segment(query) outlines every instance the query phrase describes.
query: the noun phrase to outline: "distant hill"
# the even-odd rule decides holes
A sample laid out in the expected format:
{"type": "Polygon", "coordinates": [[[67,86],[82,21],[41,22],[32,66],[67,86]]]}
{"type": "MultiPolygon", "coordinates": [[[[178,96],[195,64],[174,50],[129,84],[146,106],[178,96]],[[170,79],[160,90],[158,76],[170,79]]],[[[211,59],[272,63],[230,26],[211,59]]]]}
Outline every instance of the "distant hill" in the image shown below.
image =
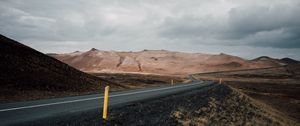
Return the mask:
{"type": "Polygon", "coordinates": [[[59,92],[74,92],[74,94],[78,94],[80,92],[90,92],[94,91],[99,90],[104,87],[104,85],[100,86],[98,85],[98,81],[106,82],[106,81],[91,75],[82,72],[56,59],[39,52],[18,42],[17,42],[2,35],[0,35],[0,86],[1,84],[0,93],[0,100],[8,100],[27,99],[26,96],[33,98],[45,97],[41,95],[49,95],[49,93],[53,93],[54,96],[59,92]]]}
{"type": "Polygon", "coordinates": [[[284,65],[281,61],[277,60],[263,60],[263,58],[255,60],[245,60],[239,57],[225,54],[222,53],[218,55],[207,54],[201,53],[193,53],[175,52],[164,50],[145,50],[137,52],[127,52],[107,51],[103,51],[93,48],[86,52],[78,52],[50,55],[59,60],[68,64],[82,71],[96,73],[107,73],[114,72],[112,73],[127,72],[149,73],[168,74],[187,74],[203,72],[208,72],[230,70],[272,67],[284,65]]]}
{"type": "Polygon", "coordinates": [[[289,64],[293,64],[300,63],[300,61],[295,60],[290,58],[281,58],[283,59],[279,59],[283,62],[289,64]]]}
{"type": "Polygon", "coordinates": [[[260,56],[260,57],[253,59],[253,61],[257,61],[261,60],[265,61],[270,60],[276,60],[272,58],[267,56],[260,56]]]}

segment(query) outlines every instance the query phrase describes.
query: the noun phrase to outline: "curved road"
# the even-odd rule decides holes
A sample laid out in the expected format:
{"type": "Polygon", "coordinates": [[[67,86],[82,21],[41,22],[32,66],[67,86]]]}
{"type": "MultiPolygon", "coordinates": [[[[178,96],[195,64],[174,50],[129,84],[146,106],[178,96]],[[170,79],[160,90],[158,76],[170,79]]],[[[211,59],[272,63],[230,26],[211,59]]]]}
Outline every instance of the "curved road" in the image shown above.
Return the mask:
{"type": "MultiPolygon", "coordinates": [[[[75,112],[84,112],[93,109],[102,108],[103,100],[103,94],[95,94],[93,95],[89,95],[69,97],[62,98],[48,99],[33,101],[12,103],[0,104],[0,125],[16,125],[21,124],[25,122],[34,121],[40,119],[46,119],[52,117],[64,115],[75,112]]],[[[109,107],[116,107],[128,104],[134,102],[144,100],[148,100],[165,96],[178,93],[200,88],[206,87],[211,85],[215,82],[209,81],[198,81],[194,80],[189,84],[179,84],[172,86],[167,86],[152,88],[141,89],[110,93],[109,100],[109,107]]]]}

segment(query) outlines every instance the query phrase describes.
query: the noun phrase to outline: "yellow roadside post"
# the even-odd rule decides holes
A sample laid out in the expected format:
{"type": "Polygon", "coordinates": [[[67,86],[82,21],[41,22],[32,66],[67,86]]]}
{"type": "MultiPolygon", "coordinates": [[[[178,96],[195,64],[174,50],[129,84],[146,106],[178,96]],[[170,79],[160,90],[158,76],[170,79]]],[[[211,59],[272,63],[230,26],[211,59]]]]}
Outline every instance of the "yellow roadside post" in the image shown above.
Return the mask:
{"type": "Polygon", "coordinates": [[[219,84],[222,84],[222,78],[219,79],[219,84]]]}
{"type": "Polygon", "coordinates": [[[107,120],[107,116],[108,106],[108,100],[109,90],[109,86],[106,86],[105,89],[104,97],[103,110],[103,119],[107,120]]]}
{"type": "Polygon", "coordinates": [[[172,78],[171,83],[171,85],[174,85],[174,82],[172,78]]]}

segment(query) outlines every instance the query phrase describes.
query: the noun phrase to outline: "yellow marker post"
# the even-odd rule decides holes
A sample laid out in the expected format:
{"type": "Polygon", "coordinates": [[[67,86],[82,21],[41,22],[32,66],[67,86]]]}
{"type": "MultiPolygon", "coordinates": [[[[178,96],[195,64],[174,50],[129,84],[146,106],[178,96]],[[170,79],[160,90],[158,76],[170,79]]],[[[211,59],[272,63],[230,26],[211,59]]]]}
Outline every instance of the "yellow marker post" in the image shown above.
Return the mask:
{"type": "Polygon", "coordinates": [[[103,110],[103,119],[107,120],[107,116],[108,106],[108,100],[109,90],[109,86],[106,86],[105,89],[104,97],[103,110]]]}
{"type": "Polygon", "coordinates": [[[219,79],[219,84],[222,84],[222,78],[219,79]]]}
{"type": "Polygon", "coordinates": [[[174,85],[174,82],[172,78],[171,83],[171,85],[174,85]]]}

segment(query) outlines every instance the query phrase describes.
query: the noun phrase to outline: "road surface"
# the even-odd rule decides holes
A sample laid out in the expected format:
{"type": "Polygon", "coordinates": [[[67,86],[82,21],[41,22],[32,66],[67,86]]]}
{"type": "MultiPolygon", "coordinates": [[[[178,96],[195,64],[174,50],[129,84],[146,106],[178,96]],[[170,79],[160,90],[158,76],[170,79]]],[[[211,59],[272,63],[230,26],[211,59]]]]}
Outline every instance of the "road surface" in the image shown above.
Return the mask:
{"type": "MultiPolygon", "coordinates": [[[[15,125],[21,124],[25,122],[33,121],[41,119],[45,119],[57,116],[66,115],[70,113],[79,112],[84,112],[93,109],[98,109],[96,108],[102,109],[103,101],[103,94],[95,94],[93,95],[89,95],[69,97],[61,98],[49,99],[33,101],[12,103],[0,104],[0,125],[15,125]]],[[[109,100],[109,107],[117,107],[128,104],[134,102],[143,100],[147,100],[177,93],[205,87],[212,85],[215,82],[209,81],[195,81],[195,80],[189,84],[180,84],[172,86],[168,86],[152,88],[141,89],[110,93],[109,100]]]]}

